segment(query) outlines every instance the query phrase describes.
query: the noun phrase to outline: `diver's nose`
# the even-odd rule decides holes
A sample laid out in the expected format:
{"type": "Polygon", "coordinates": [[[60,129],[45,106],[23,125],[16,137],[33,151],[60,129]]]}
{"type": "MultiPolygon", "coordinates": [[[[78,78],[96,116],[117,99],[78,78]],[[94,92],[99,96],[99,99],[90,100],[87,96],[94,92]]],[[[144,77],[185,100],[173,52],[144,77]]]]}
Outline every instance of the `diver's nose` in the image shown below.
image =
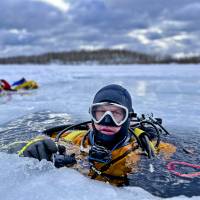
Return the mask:
{"type": "Polygon", "coordinates": [[[116,126],[116,125],[111,116],[107,114],[103,119],[100,124],[102,125],[109,126],[116,126]]]}

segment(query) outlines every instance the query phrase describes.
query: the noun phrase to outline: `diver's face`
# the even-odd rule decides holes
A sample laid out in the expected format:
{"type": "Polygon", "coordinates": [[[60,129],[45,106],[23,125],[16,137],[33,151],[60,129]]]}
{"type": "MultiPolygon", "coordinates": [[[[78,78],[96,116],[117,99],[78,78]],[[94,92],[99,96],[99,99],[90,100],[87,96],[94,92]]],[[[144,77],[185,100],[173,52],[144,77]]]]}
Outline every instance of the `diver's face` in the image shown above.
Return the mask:
{"type": "Polygon", "coordinates": [[[113,135],[117,133],[121,128],[121,126],[118,127],[114,126],[108,126],[100,125],[96,123],[94,123],[95,128],[100,132],[107,135],[113,135]]]}
{"type": "Polygon", "coordinates": [[[117,133],[121,128],[121,127],[120,123],[127,119],[127,109],[122,106],[114,103],[110,103],[104,102],[103,103],[99,103],[95,104],[91,107],[91,112],[94,122],[95,128],[100,132],[107,135],[113,135],[117,133]],[[106,120],[106,116],[107,117],[109,116],[109,118],[112,118],[109,124],[109,120],[107,119],[107,122],[102,123],[102,121],[106,120]]]}

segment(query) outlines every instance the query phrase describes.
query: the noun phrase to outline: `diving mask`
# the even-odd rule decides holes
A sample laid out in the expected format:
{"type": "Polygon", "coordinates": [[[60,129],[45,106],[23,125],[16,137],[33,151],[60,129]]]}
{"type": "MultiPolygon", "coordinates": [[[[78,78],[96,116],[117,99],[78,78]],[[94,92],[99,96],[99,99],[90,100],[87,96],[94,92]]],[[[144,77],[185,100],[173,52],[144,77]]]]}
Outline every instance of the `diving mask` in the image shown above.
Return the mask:
{"type": "Polygon", "coordinates": [[[90,108],[89,112],[94,122],[98,124],[101,123],[101,122],[107,115],[111,117],[116,126],[121,126],[127,119],[129,114],[128,109],[124,106],[114,103],[104,102],[100,102],[102,103],[94,103],[90,108]]]}

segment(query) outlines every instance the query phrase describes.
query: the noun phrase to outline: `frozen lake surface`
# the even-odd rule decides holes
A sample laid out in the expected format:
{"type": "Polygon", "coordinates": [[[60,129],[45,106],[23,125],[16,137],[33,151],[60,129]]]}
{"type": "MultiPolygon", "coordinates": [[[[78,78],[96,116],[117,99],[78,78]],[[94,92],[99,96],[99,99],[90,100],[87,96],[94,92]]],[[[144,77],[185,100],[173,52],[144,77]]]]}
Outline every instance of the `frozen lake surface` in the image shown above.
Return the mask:
{"type": "MultiPolygon", "coordinates": [[[[133,98],[133,105],[136,112],[140,114],[153,112],[155,117],[162,117],[164,125],[172,134],[174,139],[178,139],[177,143],[181,143],[185,147],[191,147],[198,153],[200,138],[200,120],[199,116],[200,110],[200,65],[173,65],[140,65],[118,66],[74,66],[52,65],[47,66],[27,65],[19,66],[15,65],[7,66],[0,66],[0,77],[12,82],[23,77],[37,81],[41,87],[38,90],[28,91],[22,93],[5,95],[0,97],[0,145],[9,143],[16,140],[27,139],[36,135],[46,128],[71,122],[77,122],[89,120],[88,108],[96,91],[105,85],[112,83],[120,84],[129,90],[133,98]]],[[[69,169],[56,169],[48,162],[38,162],[29,158],[23,159],[16,157],[18,156],[0,153],[0,196],[4,195],[5,200],[18,198],[19,199],[36,199],[97,199],[100,195],[106,199],[152,199],[158,199],[142,189],[136,187],[120,188],[115,188],[105,184],[92,181],[69,169]],[[45,187],[49,184],[49,188],[45,187]]],[[[200,188],[200,178],[192,183],[197,187],[189,187],[190,181],[186,180],[168,180],[164,179],[165,193],[169,190],[169,196],[174,196],[177,190],[177,194],[198,195],[199,197],[193,197],[193,199],[199,199],[200,193],[197,188],[200,188]],[[166,184],[174,184],[174,188],[167,187],[166,184]]],[[[200,163],[199,155],[191,158],[191,155],[186,155],[185,159],[196,164],[200,163]]],[[[179,196],[174,199],[186,199],[179,196]]],[[[184,160],[180,155],[176,158],[184,160]]],[[[158,191],[161,191],[157,183],[158,191]]],[[[141,186],[143,182],[137,184],[141,186]]],[[[131,185],[137,185],[136,182],[131,185]]]]}

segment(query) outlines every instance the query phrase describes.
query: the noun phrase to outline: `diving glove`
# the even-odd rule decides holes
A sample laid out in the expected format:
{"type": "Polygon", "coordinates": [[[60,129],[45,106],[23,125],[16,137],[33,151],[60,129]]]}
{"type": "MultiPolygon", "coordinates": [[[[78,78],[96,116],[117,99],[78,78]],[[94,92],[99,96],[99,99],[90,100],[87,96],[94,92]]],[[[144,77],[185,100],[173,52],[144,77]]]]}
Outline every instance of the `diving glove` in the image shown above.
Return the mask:
{"type": "Polygon", "coordinates": [[[52,161],[52,154],[56,153],[58,150],[58,149],[55,142],[50,139],[37,139],[28,143],[20,150],[18,154],[21,156],[28,157],[30,157],[38,159],[40,162],[42,159],[46,159],[48,161],[52,161]]]}
{"type": "Polygon", "coordinates": [[[69,167],[77,163],[76,159],[75,158],[75,154],[67,155],[66,152],[66,147],[62,145],[58,145],[58,152],[56,155],[55,153],[53,158],[54,166],[58,168],[66,166],[67,167],[69,167]]]}
{"type": "Polygon", "coordinates": [[[62,154],[64,155],[60,154],[55,154],[54,157],[54,163],[55,167],[59,168],[62,167],[66,166],[69,167],[77,163],[76,159],[75,158],[75,154],[70,155],[62,154]]]}

